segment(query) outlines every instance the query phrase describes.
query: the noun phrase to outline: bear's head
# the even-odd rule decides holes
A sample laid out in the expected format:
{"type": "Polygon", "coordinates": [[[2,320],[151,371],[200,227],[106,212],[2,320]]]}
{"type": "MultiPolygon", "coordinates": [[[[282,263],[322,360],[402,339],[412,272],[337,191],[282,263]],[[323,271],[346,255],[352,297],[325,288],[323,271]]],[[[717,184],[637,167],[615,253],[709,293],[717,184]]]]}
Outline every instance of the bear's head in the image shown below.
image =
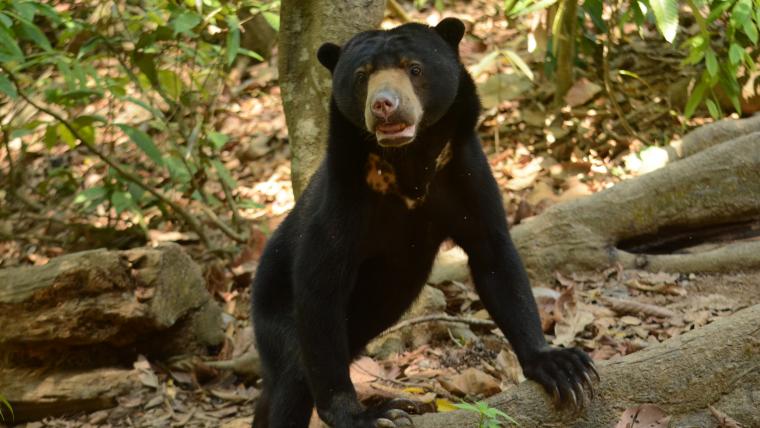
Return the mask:
{"type": "Polygon", "coordinates": [[[347,42],[343,47],[327,42],[318,49],[318,60],[333,74],[333,97],[340,112],[357,127],[364,129],[376,137],[378,144],[385,147],[398,147],[410,143],[426,128],[439,121],[450,108],[457,96],[462,69],[458,53],[458,45],[464,33],[464,24],[456,18],[446,18],[434,27],[413,23],[403,25],[387,31],[369,31],[360,33],[347,42]]]}

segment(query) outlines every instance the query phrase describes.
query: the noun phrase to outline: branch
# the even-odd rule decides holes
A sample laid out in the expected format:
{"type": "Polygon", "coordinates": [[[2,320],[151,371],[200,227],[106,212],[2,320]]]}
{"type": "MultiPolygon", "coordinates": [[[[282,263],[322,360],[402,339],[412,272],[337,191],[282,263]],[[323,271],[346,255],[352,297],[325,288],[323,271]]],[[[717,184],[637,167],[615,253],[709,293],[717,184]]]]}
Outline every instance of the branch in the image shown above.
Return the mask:
{"type": "Polygon", "coordinates": [[[492,321],[473,318],[456,317],[444,314],[442,315],[428,315],[414,318],[403,321],[388,329],[379,335],[384,336],[412,325],[429,322],[440,322],[438,321],[457,323],[483,327],[491,329],[495,328],[496,324],[492,321]]]}

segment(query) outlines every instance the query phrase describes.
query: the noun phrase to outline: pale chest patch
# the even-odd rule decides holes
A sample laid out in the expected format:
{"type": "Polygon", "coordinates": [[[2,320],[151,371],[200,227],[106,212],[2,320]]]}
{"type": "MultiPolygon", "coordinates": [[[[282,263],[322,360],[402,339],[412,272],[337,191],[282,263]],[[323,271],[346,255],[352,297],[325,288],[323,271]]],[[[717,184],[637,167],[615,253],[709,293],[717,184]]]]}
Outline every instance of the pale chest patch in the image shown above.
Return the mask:
{"type": "MultiPolygon", "coordinates": [[[[366,182],[369,188],[375,192],[382,194],[394,194],[401,198],[405,203],[408,209],[413,209],[424,203],[428,191],[429,183],[426,184],[426,191],[422,196],[414,198],[408,196],[402,193],[398,187],[397,178],[393,166],[376,154],[370,153],[367,160],[366,169],[366,182]]],[[[435,161],[435,171],[438,172],[449,163],[452,157],[451,143],[447,143],[437,157],[435,161]]]]}

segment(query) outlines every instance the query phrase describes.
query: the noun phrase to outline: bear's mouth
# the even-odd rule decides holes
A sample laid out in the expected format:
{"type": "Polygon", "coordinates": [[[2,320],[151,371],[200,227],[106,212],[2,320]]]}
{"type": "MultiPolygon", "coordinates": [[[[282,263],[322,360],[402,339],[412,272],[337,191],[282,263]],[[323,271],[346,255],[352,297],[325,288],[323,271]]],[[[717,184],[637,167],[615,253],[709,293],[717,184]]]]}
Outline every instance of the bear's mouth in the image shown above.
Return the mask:
{"type": "Polygon", "coordinates": [[[416,125],[399,122],[397,123],[380,123],[375,126],[375,134],[379,145],[387,147],[398,147],[410,143],[414,138],[416,134],[416,125]]]}

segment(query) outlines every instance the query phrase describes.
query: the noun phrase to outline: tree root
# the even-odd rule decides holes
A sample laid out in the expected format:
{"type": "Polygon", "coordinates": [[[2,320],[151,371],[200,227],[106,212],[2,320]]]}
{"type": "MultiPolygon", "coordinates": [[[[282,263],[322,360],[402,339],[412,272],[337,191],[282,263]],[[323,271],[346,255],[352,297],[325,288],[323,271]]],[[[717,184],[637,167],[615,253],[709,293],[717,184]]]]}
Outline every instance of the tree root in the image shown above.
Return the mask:
{"type": "MultiPolygon", "coordinates": [[[[710,405],[747,426],[760,426],[760,305],[756,305],[704,327],[673,338],[635,353],[598,364],[601,380],[597,387],[597,395],[579,415],[568,411],[552,411],[551,397],[542,391],[538,384],[527,381],[488,400],[490,406],[498,408],[517,420],[521,427],[561,426],[566,427],[608,427],[617,422],[625,409],[645,403],[657,404],[673,417],[671,426],[714,426],[710,405]]],[[[477,426],[478,415],[461,411],[418,416],[414,421],[417,428],[447,428],[477,426]]]]}

